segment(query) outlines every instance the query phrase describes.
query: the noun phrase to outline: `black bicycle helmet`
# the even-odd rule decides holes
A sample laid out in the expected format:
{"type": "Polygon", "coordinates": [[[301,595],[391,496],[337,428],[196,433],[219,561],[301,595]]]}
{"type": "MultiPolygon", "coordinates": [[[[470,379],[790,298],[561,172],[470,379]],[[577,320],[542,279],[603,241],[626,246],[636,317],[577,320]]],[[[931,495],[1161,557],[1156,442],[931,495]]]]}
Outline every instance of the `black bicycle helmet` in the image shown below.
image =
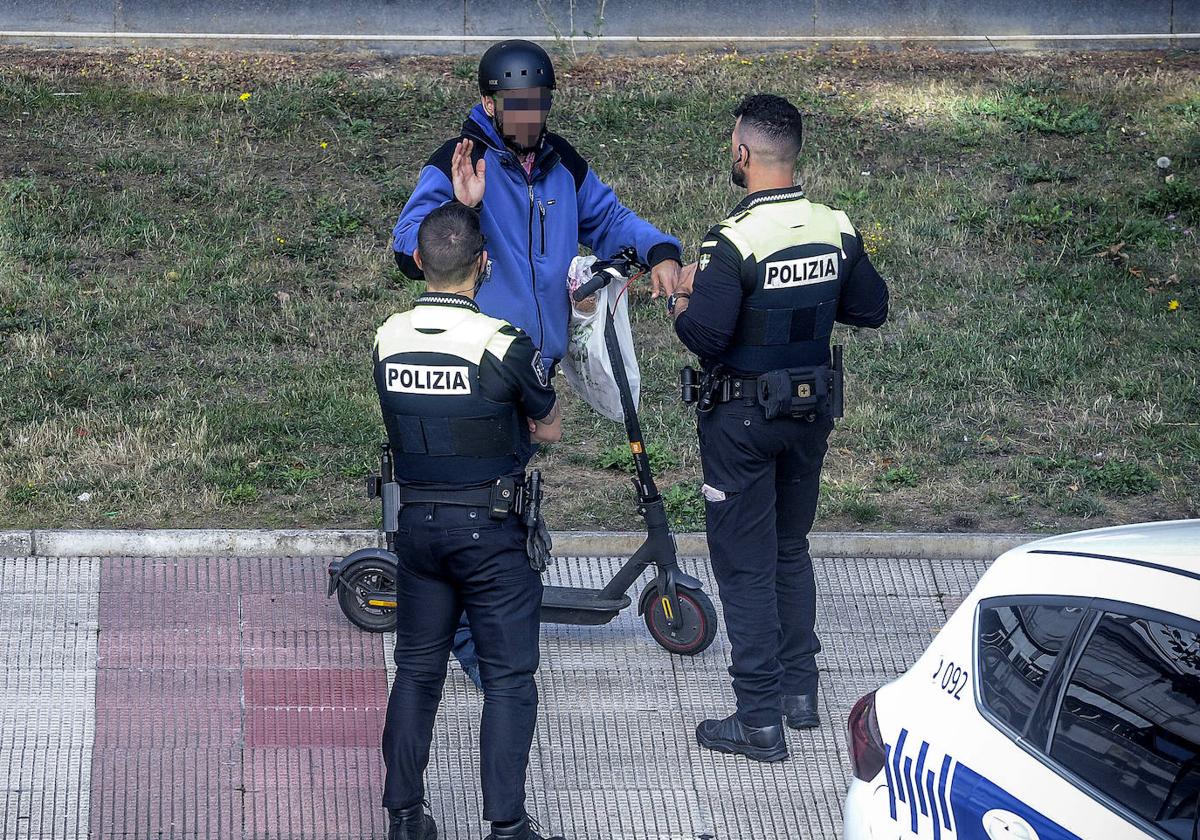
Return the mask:
{"type": "Polygon", "coordinates": [[[487,50],[480,60],[478,78],[481,94],[490,95],[503,90],[514,90],[538,87],[555,88],[555,77],[551,58],[543,48],[532,42],[519,39],[512,39],[497,43],[487,50]]]}

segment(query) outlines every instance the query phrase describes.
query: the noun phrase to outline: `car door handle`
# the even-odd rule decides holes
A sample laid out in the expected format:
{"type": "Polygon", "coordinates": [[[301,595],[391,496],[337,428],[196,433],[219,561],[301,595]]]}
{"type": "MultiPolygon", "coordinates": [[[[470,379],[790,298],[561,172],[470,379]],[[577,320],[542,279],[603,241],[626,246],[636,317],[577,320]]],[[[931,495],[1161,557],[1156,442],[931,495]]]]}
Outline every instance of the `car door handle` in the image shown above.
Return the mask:
{"type": "Polygon", "coordinates": [[[983,828],[989,840],[1039,840],[1039,836],[1035,829],[1022,817],[1009,811],[1000,809],[993,809],[984,814],[982,820],[983,828]]]}

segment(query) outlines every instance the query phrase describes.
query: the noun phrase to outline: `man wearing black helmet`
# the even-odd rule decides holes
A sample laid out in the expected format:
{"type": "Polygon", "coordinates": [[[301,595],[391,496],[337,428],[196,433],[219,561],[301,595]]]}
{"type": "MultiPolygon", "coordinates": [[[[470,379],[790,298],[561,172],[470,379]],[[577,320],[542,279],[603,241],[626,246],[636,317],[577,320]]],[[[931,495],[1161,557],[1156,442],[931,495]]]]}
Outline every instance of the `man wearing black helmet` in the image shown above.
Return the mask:
{"type": "Polygon", "coordinates": [[[479,64],[480,103],[473,108],[459,136],[446,142],[428,161],[393,230],[393,247],[399,268],[411,278],[423,276],[412,258],[419,224],[432,210],[452,200],[480,209],[483,230],[493,257],[493,277],[478,299],[482,311],[524,329],[539,349],[547,372],[566,354],[569,306],[566,288],[567,267],[582,243],[604,257],[626,246],[635,246],[640,257],[651,265],[654,295],[673,292],[680,268],[680,244],[626,208],[565,139],[545,128],[556,83],[552,62],[543,48],[529,41],[511,40],[492,45],[479,64]]]}
{"type": "MultiPolygon", "coordinates": [[[[584,244],[603,257],[631,245],[650,266],[654,296],[673,292],[680,269],[680,243],[627,209],[566,140],[545,128],[556,82],[551,58],[541,47],[528,41],[511,40],[492,45],[481,59],[478,78],[481,98],[464,123],[460,135],[444,143],[426,163],[393,231],[393,247],[398,267],[412,279],[424,276],[413,259],[420,223],[431,211],[453,200],[478,209],[493,263],[491,278],[476,300],[482,312],[524,329],[538,349],[543,369],[549,375],[566,352],[569,309],[566,282],[568,266],[584,244]]],[[[465,672],[479,685],[479,671],[468,627],[463,623],[453,649],[465,672]]]]}

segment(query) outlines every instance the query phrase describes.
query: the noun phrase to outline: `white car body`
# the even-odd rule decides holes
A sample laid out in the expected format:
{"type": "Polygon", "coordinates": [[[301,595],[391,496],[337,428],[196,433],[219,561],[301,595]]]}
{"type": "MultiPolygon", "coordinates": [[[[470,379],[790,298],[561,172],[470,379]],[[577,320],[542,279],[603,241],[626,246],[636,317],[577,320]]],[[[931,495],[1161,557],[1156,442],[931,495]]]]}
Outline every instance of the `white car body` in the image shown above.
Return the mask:
{"type": "MultiPolygon", "coordinates": [[[[1105,652],[1125,650],[1111,640],[1126,637],[1145,644],[1152,653],[1173,646],[1162,662],[1185,662],[1179,684],[1190,691],[1200,680],[1200,519],[1102,529],[1039,540],[999,556],[908,673],[875,692],[874,712],[887,760],[872,780],[853,779],[845,802],[844,840],[957,840],[1068,840],[1164,840],[1192,836],[1194,816],[1181,804],[1179,819],[1159,823],[1139,815],[1062,765],[1066,755],[1084,754],[1093,747],[1087,737],[1101,726],[1093,764],[1082,758],[1080,766],[1106,768],[1122,751],[1107,740],[1127,715],[1165,694],[1176,707],[1165,720],[1181,734],[1183,756],[1188,742],[1200,745],[1200,694],[1176,696],[1163,680],[1147,676],[1147,697],[1137,696],[1142,686],[1129,684],[1112,715],[1085,715],[1111,700],[1075,681],[1093,679],[1105,652]],[[1046,611],[1059,609],[1061,616],[1080,614],[1078,634],[1060,649],[1075,651],[1075,660],[1064,654],[1062,672],[1037,670],[1041,683],[1013,664],[1039,662],[1048,649],[1026,644],[1030,659],[1002,653],[988,659],[991,678],[1003,671],[1015,687],[1043,699],[1025,719],[1031,729],[1052,726],[1045,735],[1021,738],[995,720],[996,682],[981,687],[979,639],[982,601],[999,644],[987,651],[1017,650],[1021,641],[1036,638],[1037,620],[1013,615],[1046,595],[1046,611]],[[1086,673],[1076,672],[1098,622],[1106,620],[1106,634],[1100,635],[1086,673]],[[1185,626],[1180,642],[1167,637],[1166,627],[1185,626]],[[998,622],[1002,614],[1015,616],[1011,631],[998,622]],[[1060,731],[1069,742],[1058,752],[1060,731]],[[1081,609],[1073,599],[1094,599],[1081,609]],[[1075,754],[1071,743],[1085,745],[1075,754]]],[[[1192,795],[1192,758],[1173,777],[1182,797],[1192,795]]],[[[1114,784],[1143,785],[1137,776],[1120,779],[1114,774],[1114,784]]],[[[1169,789],[1163,801],[1165,812],[1174,795],[1169,789]]]]}

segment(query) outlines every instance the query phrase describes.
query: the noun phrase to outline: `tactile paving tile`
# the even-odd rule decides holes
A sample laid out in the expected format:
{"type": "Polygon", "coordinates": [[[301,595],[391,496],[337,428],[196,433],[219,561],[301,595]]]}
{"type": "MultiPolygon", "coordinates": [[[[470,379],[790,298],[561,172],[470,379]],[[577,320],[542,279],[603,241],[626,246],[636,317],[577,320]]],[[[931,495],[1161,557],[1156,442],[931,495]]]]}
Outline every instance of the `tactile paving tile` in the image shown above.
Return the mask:
{"type": "Polygon", "coordinates": [[[152,592],[181,594],[186,593],[232,592],[240,591],[239,564],[237,560],[222,558],[118,558],[104,558],[101,572],[106,593],[152,592]]]}
{"type": "Polygon", "coordinates": [[[136,837],[165,838],[215,838],[238,840],[242,837],[242,795],[240,780],[241,757],[239,748],[163,748],[141,746],[137,748],[99,747],[94,750],[92,768],[91,837],[96,839],[136,837]]]}
{"type": "Polygon", "coordinates": [[[100,668],[146,668],[160,670],[169,670],[181,668],[236,668],[240,665],[239,630],[236,626],[205,626],[160,630],[150,628],[126,630],[105,630],[102,626],[99,639],[100,668]]]}
{"type": "Polygon", "coordinates": [[[938,586],[939,593],[961,597],[969,593],[983,574],[991,566],[991,561],[965,560],[934,560],[929,562],[938,586]]]}
{"type": "Polygon", "coordinates": [[[0,601],[0,634],[7,634],[23,628],[38,628],[43,631],[96,631],[96,614],[99,598],[98,593],[53,592],[49,593],[6,593],[0,601]]]}
{"type": "Polygon", "coordinates": [[[180,631],[184,634],[198,628],[216,629],[235,634],[240,622],[238,595],[230,592],[185,591],[173,592],[113,591],[106,587],[99,610],[99,621],[104,635],[127,630],[169,633],[180,631]]]}
{"type": "Polygon", "coordinates": [[[81,731],[71,743],[59,748],[46,748],[43,744],[24,748],[0,748],[0,780],[3,784],[0,800],[0,835],[7,840],[61,839],[88,840],[88,798],[79,794],[87,789],[91,762],[91,751],[86,732],[81,731]]]}
{"type": "Polygon", "coordinates": [[[826,593],[855,594],[859,593],[886,596],[904,596],[911,597],[936,596],[939,591],[936,578],[928,560],[919,559],[857,558],[831,558],[827,559],[814,559],[814,570],[819,589],[826,593]]]}
{"type": "MultiPolygon", "coordinates": [[[[218,838],[222,840],[375,840],[386,835],[379,742],[391,673],[391,634],[367,634],[349,624],[326,593],[326,558],[111,559],[70,561],[0,561],[0,616],[8,630],[0,639],[0,780],[6,780],[0,836],[16,838],[218,838]]],[[[545,626],[542,635],[541,699],[527,782],[528,810],[548,828],[578,840],[739,840],[839,837],[848,767],[844,730],[846,714],[857,698],[894,678],[912,663],[946,619],[945,606],[968,592],[986,565],[901,559],[816,559],[822,726],[786,734],[792,759],[770,766],[701,750],[692,733],[698,720],[731,712],[730,649],[723,627],[711,649],[694,658],[671,657],[655,645],[634,608],[599,627],[545,626]]],[[[477,840],[485,834],[479,780],[478,735],[482,698],[450,661],[425,788],[443,840],[477,840]]],[[[547,577],[550,583],[598,587],[622,565],[623,558],[560,559],[547,577]]],[[[708,563],[684,559],[684,569],[700,578],[721,611],[708,563]]],[[[629,591],[635,599],[654,572],[648,570],[629,591]]]]}
{"type": "MultiPolygon", "coordinates": [[[[328,581],[327,566],[335,557],[307,557],[259,558],[255,557],[221,561],[228,567],[236,566],[240,592],[247,594],[267,593],[294,594],[303,592],[319,594],[323,599],[327,591],[328,581]]],[[[338,613],[335,599],[329,599],[324,602],[333,605],[333,613],[338,613]]]]}
{"type": "Polygon", "coordinates": [[[388,691],[383,672],[377,667],[350,669],[245,669],[243,681],[246,706],[283,707],[302,707],[379,708],[387,703],[388,691]]]}
{"type": "Polygon", "coordinates": [[[876,633],[866,630],[856,633],[832,633],[824,631],[818,624],[817,632],[822,645],[822,651],[817,658],[819,667],[825,671],[843,673],[854,673],[866,670],[896,676],[907,670],[936,634],[932,632],[916,634],[897,634],[882,628],[876,633]]]}
{"type": "Polygon", "coordinates": [[[346,620],[337,605],[336,599],[323,600],[318,606],[311,592],[251,592],[243,592],[240,599],[243,625],[249,631],[286,631],[295,630],[302,626],[307,630],[343,631],[346,620]]]}
{"type": "Polygon", "coordinates": [[[98,672],[99,690],[104,693],[105,708],[147,709],[157,707],[167,708],[180,714],[197,713],[214,706],[238,708],[242,693],[241,676],[237,668],[123,668],[111,667],[106,663],[98,672]]]}
{"type": "Polygon", "coordinates": [[[94,558],[63,559],[0,558],[0,836],[6,840],[85,839],[88,834],[90,777],[94,737],[98,602],[100,562],[94,558]]]}
{"type": "Polygon", "coordinates": [[[8,594],[21,593],[45,595],[55,593],[78,593],[96,595],[91,583],[98,580],[101,560],[94,558],[49,558],[5,557],[0,559],[0,593],[8,594]]]}
{"type": "Polygon", "coordinates": [[[382,838],[387,835],[386,814],[381,805],[382,788],[381,755],[377,742],[370,747],[342,748],[262,748],[246,750],[244,776],[245,797],[243,814],[246,840],[285,838],[382,838]]]}
{"type": "Polygon", "coordinates": [[[286,630],[269,630],[246,627],[241,635],[243,665],[248,668],[354,668],[369,664],[378,666],[380,653],[377,636],[360,631],[345,622],[345,626],[334,629],[314,630],[304,629],[306,622],[302,616],[297,616],[297,624],[286,630]]]}
{"type": "MultiPolygon", "coordinates": [[[[33,670],[94,669],[98,655],[97,646],[98,631],[93,627],[81,627],[76,630],[57,630],[49,632],[39,632],[34,628],[24,627],[5,633],[0,633],[0,670],[33,670]]],[[[89,619],[81,620],[81,624],[96,625],[95,614],[89,619]]]]}
{"type": "Polygon", "coordinates": [[[534,745],[541,768],[541,781],[546,789],[559,790],[691,789],[691,781],[684,776],[664,774],[664,769],[685,753],[692,736],[678,709],[672,708],[662,712],[645,712],[637,716],[635,724],[622,709],[598,706],[591,713],[564,709],[548,700],[541,710],[534,745]]]}
{"type": "Polygon", "coordinates": [[[370,709],[299,709],[255,708],[247,709],[245,717],[245,743],[247,748],[268,747],[370,747],[377,746],[381,743],[383,706],[370,709]]]}
{"type": "Polygon", "coordinates": [[[842,632],[857,633],[871,633],[881,629],[893,633],[933,636],[944,623],[945,617],[936,596],[912,597],[879,595],[868,593],[848,595],[824,592],[818,587],[817,626],[820,632],[831,634],[842,632]]]}
{"type": "MultiPolygon", "coordinates": [[[[636,788],[610,789],[556,789],[537,786],[527,806],[549,832],[562,832],[574,840],[692,840],[710,832],[709,823],[694,789],[686,788],[675,790],[636,788]]],[[[464,840],[472,835],[458,835],[464,840]]]]}

